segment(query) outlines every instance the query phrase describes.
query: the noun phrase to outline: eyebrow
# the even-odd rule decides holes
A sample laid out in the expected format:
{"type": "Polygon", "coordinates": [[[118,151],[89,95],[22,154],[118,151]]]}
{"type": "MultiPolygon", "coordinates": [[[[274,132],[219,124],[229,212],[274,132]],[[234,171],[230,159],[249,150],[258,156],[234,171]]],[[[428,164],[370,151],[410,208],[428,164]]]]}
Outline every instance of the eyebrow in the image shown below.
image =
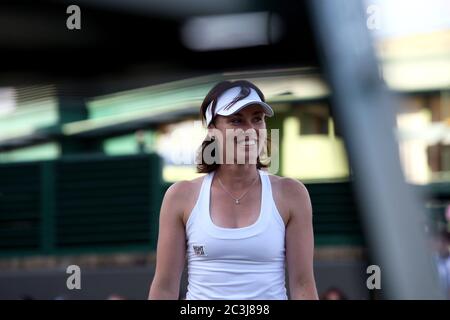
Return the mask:
{"type": "MultiPolygon", "coordinates": [[[[256,111],[251,115],[263,114],[263,112],[261,111],[256,111]]],[[[239,112],[231,115],[238,116],[242,117],[243,115],[239,112]]]]}

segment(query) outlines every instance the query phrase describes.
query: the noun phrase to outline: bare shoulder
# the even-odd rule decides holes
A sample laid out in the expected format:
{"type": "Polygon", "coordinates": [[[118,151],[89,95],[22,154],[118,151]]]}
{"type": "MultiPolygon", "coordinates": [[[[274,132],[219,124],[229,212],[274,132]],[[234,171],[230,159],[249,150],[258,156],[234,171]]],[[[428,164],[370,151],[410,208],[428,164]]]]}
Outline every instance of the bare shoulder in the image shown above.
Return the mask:
{"type": "Polygon", "coordinates": [[[200,183],[200,185],[203,178],[204,177],[200,177],[190,180],[184,180],[178,181],[174,183],[167,189],[166,194],[169,196],[185,197],[185,196],[189,195],[191,188],[200,183]]]}
{"type": "Polygon", "coordinates": [[[282,177],[275,175],[270,174],[269,176],[272,186],[279,190],[278,191],[287,196],[300,196],[304,197],[309,195],[308,191],[304,184],[299,180],[287,177],[282,177]]]}
{"type": "Polygon", "coordinates": [[[178,207],[176,211],[180,213],[180,217],[182,218],[184,223],[186,222],[190,213],[195,205],[197,197],[198,198],[202,182],[203,182],[204,176],[200,176],[191,180],[185,180],[179,181],[174,183],[167,189],[165,197],[166,201],[173,203],[178,207]]]}
{"type": "Polygon", "coordinates": [[[271,182],[274,198],[281,214],[286,217],[286,220],[290,220],[293,214],[300,212],[307,215],[312,214],[311,200],[310,199],[309,193],[305,185],[299,180],[287,177],[282,177],[270,174],[269,177],[271,182]]]}
{"type": "Polygon", "coordinates": [[[196,189],[200,187],[203,179],[203,176],[190,180],[184,180],[178,181],[172,184],[166,191],[165,197],[169,200],[174,200],[179,203],[187,203],[184,201],[189,201],[196,189]]]}

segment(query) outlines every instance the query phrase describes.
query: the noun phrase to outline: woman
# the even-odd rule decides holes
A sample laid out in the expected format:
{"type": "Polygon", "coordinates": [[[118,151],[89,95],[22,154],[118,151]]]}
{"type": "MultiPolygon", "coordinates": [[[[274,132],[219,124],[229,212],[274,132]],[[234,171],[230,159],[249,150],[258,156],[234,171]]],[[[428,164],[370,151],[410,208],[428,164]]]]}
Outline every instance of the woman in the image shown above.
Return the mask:
{"type": "Polygon", "coordinates": [[[285,266],[288,272],[290,299],[317,299],[317,292],[313,273],[313,247],[312,210],[309,195],[304,185],[296,180],[267,174],[267,164],[262,164],[259,151],[266,141],[263,133],[266,128],[265,116],[273,116],[273,109],[265,102],[263,93],[252,83],[242,80],[233,82],[225,81],[218,84],[210,91],[203,101],[200,112],[208,130],[208,136],[202,145],[198,171],[207,175],[190,181],[177,182],[166,191],[161,208],[156,270],[149,294],[149,299],[178,299],[181,275],[184,268],[186,254],[188,263],[188,286],[186,299],[214,299],[257,300],[287,299],[285,280],[285,266]],[[230,132],[237,132],[237,136],[229,135],[230,132]]]}

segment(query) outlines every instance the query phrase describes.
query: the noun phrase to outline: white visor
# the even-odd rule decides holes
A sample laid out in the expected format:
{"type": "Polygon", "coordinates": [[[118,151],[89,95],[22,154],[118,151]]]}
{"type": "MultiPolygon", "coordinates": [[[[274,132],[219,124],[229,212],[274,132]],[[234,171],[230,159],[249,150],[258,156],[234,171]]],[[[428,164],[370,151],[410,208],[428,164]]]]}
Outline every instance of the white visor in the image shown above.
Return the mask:
{"type": "MultiPolygon", "coordinates": [[[[215,111],[215,115],[219,115],[228,116],[237,112],[247,106],[256,104],[261,106],[265,114],[269,117],[274,115],[273,109],[267,103],[263,102],[257,93],[253,88],[250,88],[250,94],[246,97],[238,101],[234,104],[232,106],[228,106],[238,95],[241,91],[241,87],[237,86],[229,89],[222,93],[217,100],[215,111]]],[[[206,118],[206,127],[210,124],[213,118],[212,111],[212,106],[213,102],[211,102],[208,107],[205,114],[206,118]]]]}

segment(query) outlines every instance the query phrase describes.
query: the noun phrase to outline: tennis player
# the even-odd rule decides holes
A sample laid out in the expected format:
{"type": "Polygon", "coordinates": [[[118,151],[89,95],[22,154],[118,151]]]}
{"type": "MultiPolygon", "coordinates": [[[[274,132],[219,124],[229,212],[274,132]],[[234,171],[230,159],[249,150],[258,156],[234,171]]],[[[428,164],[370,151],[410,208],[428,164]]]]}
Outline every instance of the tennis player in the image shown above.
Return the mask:
{"type": "Polygon", "coordinates": [[[201,116],[208,129],[208,135],[200,149],[197,170],[205,175],[190,181],[181,181],[169,186],[161,205],[159,233],[155,274],[150,288],[149,299],[179,299],[181,277],[187,260],[188,280],[186,300],[277,300],[296,299],[318,299],[313,270],[314,241],[312,223],[312,208],[308,192],[304,185],[297,180],[267,173],[268,164],[262,161],[261,146],[267,143],[266,134],[260,134],[266,130],[265,117],[272,117],[274,113],[260,89],[250,82],[241,80],[233,82],[224,81],[212,88],[205,98],[200,109],[201,116]]]}

